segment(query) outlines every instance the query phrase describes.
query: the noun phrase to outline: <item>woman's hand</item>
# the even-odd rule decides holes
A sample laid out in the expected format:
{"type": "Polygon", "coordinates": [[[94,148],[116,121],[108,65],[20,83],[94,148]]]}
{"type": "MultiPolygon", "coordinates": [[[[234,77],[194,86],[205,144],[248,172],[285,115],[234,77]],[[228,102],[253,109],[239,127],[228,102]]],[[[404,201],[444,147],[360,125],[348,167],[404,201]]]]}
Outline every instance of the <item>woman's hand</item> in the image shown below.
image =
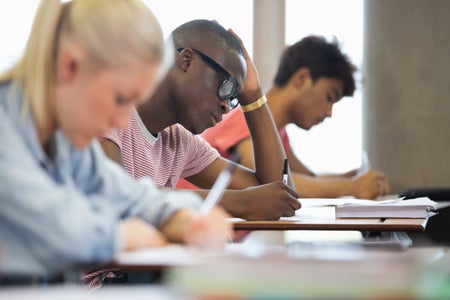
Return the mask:
{"type": "Polygon", "coordinates": [[[192,214],[188,222],[188,230],[184,238],[185,243],[191,246],[198,247],[203,249],[212,250],[223,248],[226,243],[230,241],[233,235],[231,223],[225,220],[230,217],[222,208],[216,207],[208,215],[203,215],[198,213],[192,214]]]}
{"type": "Polygon", "coordinates": [[[135,249],[150,247],[159,247],[164,246],[168,244],[167,240],[160,231],[140,218],[135,217],[123,220],[119,224],[119,234],[121,238],[123,245],[122,249],[126,251],[137,250],[135,249]]]}

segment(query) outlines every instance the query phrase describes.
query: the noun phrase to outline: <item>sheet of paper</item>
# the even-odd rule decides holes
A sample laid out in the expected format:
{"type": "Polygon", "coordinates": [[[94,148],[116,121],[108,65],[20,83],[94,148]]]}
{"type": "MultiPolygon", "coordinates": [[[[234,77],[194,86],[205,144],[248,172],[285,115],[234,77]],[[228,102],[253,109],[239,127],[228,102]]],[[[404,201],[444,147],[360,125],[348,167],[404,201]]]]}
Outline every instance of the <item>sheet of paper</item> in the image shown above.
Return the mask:
{"type": "Polygon", "coordinates": [[[392,200],[377,201],[375,200],[366,200],[355,202],[347,202],[340,205],[352,205],[357,204],[355,205],[370,206],[427,206],[435,208],[437,204],[437,202],[431,200],[427,197],[420,197],[418,198],[403,200],[400,198],[392,200]]]}
{"type": "Polygon", "coordinates": [[[171,244],[163,247],[157,247],[127,252],[120,252],[115,258],[115,262],[124,265],[156,265],[161,264],[170,266],[189,265],[197,262],[197,259],[195,251],[183,245],[175,244],[171,244]]]}
{"type": "Polygon", "coordinates": [[[376,205],[389,203],[400,202],[403,198],[386,199],[381,201],[375,200],[362,199],[352,198],[300,198],[299,200],[303,207],[326,206],[334,206],[346,204],[351,204],[372,205],[376,205]]]}

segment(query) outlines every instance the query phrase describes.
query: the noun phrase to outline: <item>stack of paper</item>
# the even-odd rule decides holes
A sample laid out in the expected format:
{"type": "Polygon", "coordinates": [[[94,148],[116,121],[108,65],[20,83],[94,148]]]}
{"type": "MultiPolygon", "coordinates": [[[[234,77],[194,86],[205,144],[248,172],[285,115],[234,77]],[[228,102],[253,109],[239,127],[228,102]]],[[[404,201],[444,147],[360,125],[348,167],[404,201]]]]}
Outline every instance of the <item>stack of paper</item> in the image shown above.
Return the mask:
{"type": "Polygon", "coordinates": [[[431,200],[427,197],[423,197],[414,199],[404,200],[401,198],[383,201],[365,200],[357,202],[339,204],[335,206],[335,217],[338,218],[425,218],[434,214],[437,209],[437,203],[431,200]]]}

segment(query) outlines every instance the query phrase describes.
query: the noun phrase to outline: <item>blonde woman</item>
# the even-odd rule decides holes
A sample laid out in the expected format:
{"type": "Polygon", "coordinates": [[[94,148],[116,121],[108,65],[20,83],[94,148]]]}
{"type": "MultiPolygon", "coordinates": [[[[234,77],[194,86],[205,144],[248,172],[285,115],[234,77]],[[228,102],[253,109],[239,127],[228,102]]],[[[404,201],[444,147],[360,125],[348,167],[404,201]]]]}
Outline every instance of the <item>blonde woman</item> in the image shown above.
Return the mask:
{"type": "Polygon", "coordinates": [[[75,265],[110,260],[117,251],[163,245],[169,241],[182,242],[207,247],[221,247],[230,233],[230,225],[224,220],[227,216],[221,209],[214,209],[209,216],[201,216],[196,211],[201,202],[195,194],[184,192],[165,192],[158,190],[149,180],[135,181],[128,177],[120,167],[106,159],[95,139],[114,127],[122,128],[126,125],[131,108],[149,97],[155,84],[155,78],[163,57],[163,38],[158,22],[148,9],[139,0],[76,0],[64,3],[56,0],[43,0],[40,4],[23,56],[17,64],[0,76],[0,240],[3,250],[0,262],[1,282],[28,281],[37,278],[47,280],[75,265]]]}

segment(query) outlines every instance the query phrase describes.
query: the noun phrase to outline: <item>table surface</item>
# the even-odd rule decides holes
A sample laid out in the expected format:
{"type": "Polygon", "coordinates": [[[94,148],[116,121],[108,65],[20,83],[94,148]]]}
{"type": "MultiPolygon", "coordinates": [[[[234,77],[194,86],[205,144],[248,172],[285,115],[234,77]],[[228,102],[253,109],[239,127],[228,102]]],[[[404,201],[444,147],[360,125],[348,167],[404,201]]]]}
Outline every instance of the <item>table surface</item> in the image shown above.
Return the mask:
{"type": "Polygon", "coordinates": [[[236,218],[230,218],[235,230],[348,230],[371,231],[424,231],[429,218],[385,218],[381,219],[375,218],[354,218],[356,219],[346,218],[336,219],[334,213],[334,207],[326,206],[321,207],[305,207],[297,211],[296,216],[289,218],[282,218],[278,221],[248,221],[236,218]]]}
{"type": "Polygon", "coordinates": [[[427,219],[399,219],[395,218],[383,219],[328,219],[325,218],[321,219],[307,219],[296,221],[240,221],[230,220],[233,224],[234,230],[348,230],[371,231],[424,231],[426,227],[427,219]]]}

